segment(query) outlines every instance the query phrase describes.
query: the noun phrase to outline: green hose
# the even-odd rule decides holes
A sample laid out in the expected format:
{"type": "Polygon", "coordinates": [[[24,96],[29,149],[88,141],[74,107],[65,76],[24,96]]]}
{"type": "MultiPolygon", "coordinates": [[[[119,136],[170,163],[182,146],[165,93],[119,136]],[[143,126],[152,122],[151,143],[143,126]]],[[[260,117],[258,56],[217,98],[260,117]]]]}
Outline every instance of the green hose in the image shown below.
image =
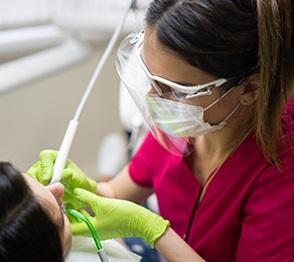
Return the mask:
{"type": "Polygon", "coordinates": [[[87,217],[82,214],[79,212],[75,210],[70,208],[66,208],[66,213],[71,215],[85,222],[89,229],[91,233],[98,251],[103,250],[103,248],[99,238],[95,229],[92,224],[87,217]]]}

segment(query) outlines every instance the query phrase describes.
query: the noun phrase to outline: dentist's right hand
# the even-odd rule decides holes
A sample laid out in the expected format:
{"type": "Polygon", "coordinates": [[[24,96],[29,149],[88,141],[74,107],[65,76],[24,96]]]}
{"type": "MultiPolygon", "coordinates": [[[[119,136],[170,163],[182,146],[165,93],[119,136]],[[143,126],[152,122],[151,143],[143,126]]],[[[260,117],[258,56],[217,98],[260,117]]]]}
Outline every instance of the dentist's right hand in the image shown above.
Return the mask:
{"type": "MultiPolygon", "coordinates": [[[[70,160],[67,160],[65,167],[62,174],[61,181],[64,184],[70,189],[72,190],[75,188],[82,188],[91,192],[96,193],[97,189],[97,182],[90,178],[86,176],[80,168],[70,160]]],[[[58,155],[58,151],[52,150],[45,150],[40,153],[39,157],[39,161],[28,170],[27,174],[35,179],[44,185],[48,185],[52,178],[53,174],[54,164],[58,155]]]]}

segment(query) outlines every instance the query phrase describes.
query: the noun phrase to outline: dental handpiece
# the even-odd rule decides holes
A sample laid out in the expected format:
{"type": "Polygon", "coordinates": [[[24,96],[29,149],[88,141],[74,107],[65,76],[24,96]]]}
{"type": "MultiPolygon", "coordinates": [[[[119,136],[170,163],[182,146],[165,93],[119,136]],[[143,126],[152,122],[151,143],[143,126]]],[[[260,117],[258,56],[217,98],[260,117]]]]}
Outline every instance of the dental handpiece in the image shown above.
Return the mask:
{"type": "Polygon", "coordinates": [[[68,126],[64,137],[56,160],[54,166],[53,176],[49,184],[52,184],[60,181],[62,174],[64,168],[74,139],[79,122],[79,118],[89,96],[100,73],[117,40],[125,22],[130,10],[136,8],[136,0],[132,0],[124,15],[121,21],[116,28],[98,64],[88,85],[80,103],[75,114],[73,119],[70,122],[68,126]]]}

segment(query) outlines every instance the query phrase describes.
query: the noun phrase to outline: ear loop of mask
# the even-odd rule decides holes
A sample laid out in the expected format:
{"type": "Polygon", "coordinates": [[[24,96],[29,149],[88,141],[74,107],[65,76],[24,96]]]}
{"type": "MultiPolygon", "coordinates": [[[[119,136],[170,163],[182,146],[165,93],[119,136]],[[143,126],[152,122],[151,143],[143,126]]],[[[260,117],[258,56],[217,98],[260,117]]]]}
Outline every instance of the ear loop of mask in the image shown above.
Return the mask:
{"type": "MultiPolygon", "coordinates": [[[[238,83],[231,88],[225,93],[212,103],[210,105],[203,109],[203,111],[205,111],[210,108],[214,105],[224,97],[228,94],[237,86],[243,81],[244,81],[245,77],[243,77],[238,83]]],[[[222,122],[226,122],[235,112],[239,107],[241,103],[239,101],[239,103],[234,109],[222,122]]]]}
{"type": "Polygon", "coordinates": [[[218,102],[228,94],[234,89],[236,85],[234,86],[222,95],[208,106],[207,107],[202,110],[205,111],[210,108],[218,102]]]}

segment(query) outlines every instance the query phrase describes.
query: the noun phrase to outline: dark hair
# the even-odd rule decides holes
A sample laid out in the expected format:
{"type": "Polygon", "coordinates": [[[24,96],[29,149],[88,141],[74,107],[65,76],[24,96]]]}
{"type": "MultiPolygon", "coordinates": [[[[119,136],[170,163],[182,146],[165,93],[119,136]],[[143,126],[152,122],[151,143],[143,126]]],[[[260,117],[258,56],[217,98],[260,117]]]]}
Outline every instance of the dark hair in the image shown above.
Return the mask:
{"type": "Polygon", "coordinates": [[[8,162],[0,162],[0,203],[1,207],[0,218],[0,262],[20,262],[24,261],[37,262],[60,262],[64,261],[60,235],[58,226],[52,222],[48,214],[42,207],[30,189],[21,173],[8,162]]]}
{"type": "Polygon", "coordinates": [[[293,89],[294,68],[293,63],[293,8],[291,0],[200,0],[156,0],[151,3],[146,15],[147,26],[155,33],[159,42],[176,53],[190,64],[217,77],[224,78],[229,78],[244,74],[249,75],[256,72],[260,75],[259,93],[256,103],[252,123],[249,123],[250,128],[254,127],[257,139],[260,143],[265,156],[270,161],[278,166],[279,161],[276,149],[277,139],[281,131],[281,113],[293,89]]]}

